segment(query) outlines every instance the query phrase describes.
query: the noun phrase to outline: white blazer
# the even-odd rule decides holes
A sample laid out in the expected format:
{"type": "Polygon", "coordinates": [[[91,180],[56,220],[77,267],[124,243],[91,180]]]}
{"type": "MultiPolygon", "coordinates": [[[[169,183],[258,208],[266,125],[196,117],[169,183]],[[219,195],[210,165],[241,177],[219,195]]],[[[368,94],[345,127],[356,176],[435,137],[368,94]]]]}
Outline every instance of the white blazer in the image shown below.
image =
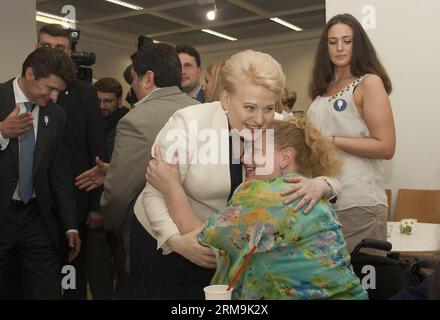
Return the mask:
{"type": "MultiPolygon", "coordinates": [[[[160,145],[163,158],[170,162],[170,157],[166,158],[167,153],[171,156],[178,145],[179,149],[179,165],[182,185],[194,211],[204,220],[226,206],[231,187],[229,163],[229,134],[227,117],[219,101],[191,106],[178,110],[169,120],[156,138],[155,143],[160,145]],[[186,163],[182,162],[180,157],[184,154],[186,158],[186,163]]],[[[164,249],[164,253],[170,252],[164,244],[171,236],[180,232],[170,216],[162,194],[146,181],[146,186],[139,196],[134,207],[135,216],[144,227],[158,242],[158,248],[164,249]]]]}

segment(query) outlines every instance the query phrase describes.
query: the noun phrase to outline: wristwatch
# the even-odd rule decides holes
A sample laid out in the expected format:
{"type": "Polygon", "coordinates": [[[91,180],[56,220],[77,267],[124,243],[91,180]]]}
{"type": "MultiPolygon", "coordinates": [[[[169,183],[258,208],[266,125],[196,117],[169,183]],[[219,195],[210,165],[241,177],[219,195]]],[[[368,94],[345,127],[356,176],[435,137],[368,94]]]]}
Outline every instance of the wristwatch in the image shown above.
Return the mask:
{"type": "Polygon", "coordinates": [[[337,200],[337,196],[335,191],[332,186],[326,178],[325,176],[318,177],[325,181],[329,188],[329,190],[324,196],[325,199],[330,200],[328,201],[334,204],[337,200]]]}

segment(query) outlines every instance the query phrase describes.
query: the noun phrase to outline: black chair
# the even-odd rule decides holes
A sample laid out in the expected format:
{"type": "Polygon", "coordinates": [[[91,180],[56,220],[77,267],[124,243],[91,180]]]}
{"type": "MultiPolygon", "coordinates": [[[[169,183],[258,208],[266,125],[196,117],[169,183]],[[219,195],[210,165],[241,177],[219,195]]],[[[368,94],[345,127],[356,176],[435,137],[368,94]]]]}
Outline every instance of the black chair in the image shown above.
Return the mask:
{"type": "Polygon", "coordinates": [[[351,254],[351,262],[355,273],[361,281],[368,293],[370,300],[384,300],[390,298],[404,288],[411,286],[417,286],[426,278],[426,274],[422,273],[420,269],[424,267],[420,260],[408,261],[400,261],[392,258],[364,253],[359,251],[363,248],[368,248],[380,250],[388,252],[392,249],[392,244],[388,242],[372,239],[364,239],[357,245],[351,254]],[[367,289],[364,285],[371,285],[367,289]]]}

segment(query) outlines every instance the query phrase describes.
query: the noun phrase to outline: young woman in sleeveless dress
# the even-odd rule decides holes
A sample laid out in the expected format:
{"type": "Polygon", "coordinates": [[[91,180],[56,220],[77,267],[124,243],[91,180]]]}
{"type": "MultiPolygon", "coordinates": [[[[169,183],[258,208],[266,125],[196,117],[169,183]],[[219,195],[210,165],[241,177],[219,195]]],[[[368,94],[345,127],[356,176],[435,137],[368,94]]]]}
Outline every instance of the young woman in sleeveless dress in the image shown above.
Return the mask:
{"type": "Polygon", "coordinates": [[[384,189],[383,174],[381,170],[381,163],[383,159],[389,160],[393,157],[396,143],[395,130],[389,95],[392,89],[391,81],[377,56],[374,48],[362,26],[354,17],[348,14],[334,16],[328,23],[322,33],[316,57],[312,80],[309,92],[313,102],[308,111],[307,118],[321,133],[331,139],[344,161],[341,173],[338,178],[342,185],[342,191],[335,206],[349,250],[353,250],[357,243],[366,238],[386,240],[387,200],[384,189]]]}

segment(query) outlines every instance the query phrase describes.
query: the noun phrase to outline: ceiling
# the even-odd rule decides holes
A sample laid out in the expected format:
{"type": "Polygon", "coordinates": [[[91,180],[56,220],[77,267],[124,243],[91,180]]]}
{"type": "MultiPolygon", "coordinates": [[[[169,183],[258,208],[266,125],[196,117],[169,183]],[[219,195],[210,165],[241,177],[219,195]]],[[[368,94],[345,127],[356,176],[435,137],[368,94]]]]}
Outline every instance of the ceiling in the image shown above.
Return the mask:
{"type": "Polygon", "coordinates": [[[140,35],[147,35],[155,40],[177,44],[190,44],[195,46],[216,45],[230,41],[199,31],[205,28],[229,35],[239,40],[248,40],[253,38],[278,36],[297,32],[269,20],[269,18],[276,16],[300,27],[305,30],[320,29],[325,25],[325,0],[216,0],[217,16],[216,21],[208,21],[205,13],[212,8],[212,0],[127,0],[125,1],[144,8],[138,11],[127,8],[102,0],[37,0],[37,10],[57,15],[62,16],[61,10],[64,5],[74,5],[76,12],[77,26],[80,30],[82,26],[91,27],[114,34],[131,38],[136,38],[140,35]]]}

